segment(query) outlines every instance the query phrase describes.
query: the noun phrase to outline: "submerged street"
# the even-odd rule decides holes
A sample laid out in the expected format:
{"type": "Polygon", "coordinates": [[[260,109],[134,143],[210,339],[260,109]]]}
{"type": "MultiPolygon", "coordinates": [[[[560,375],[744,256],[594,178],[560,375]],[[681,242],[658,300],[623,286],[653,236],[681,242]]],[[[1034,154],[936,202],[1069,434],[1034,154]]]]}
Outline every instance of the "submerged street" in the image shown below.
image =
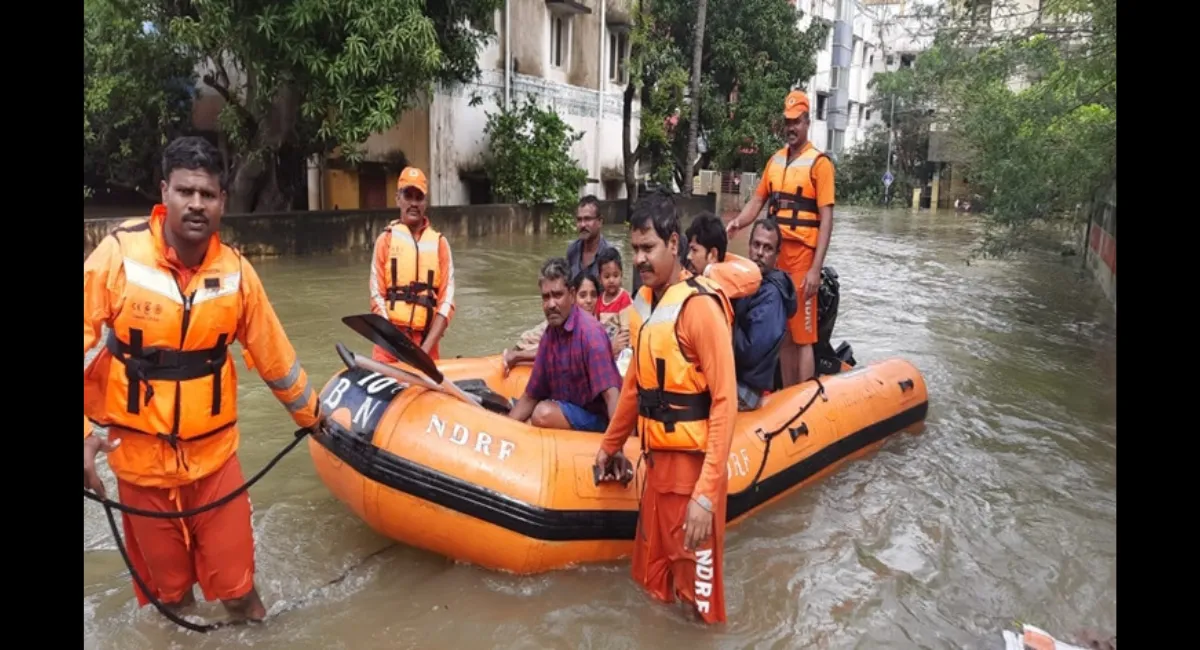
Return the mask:
{"type": "MultiPolygon", "coordinates": [[[[272,614],[265,625],[196,634],[177,628],[151,607],[136,610],[130,581],[100,505],[84,502],[84,635],[86,648],[375,648],[440,647],[568,648],[695,647],[995,647],[1016,619],[1062,635],[1085,627],[1116,631],[1116,338],[1114,310],[1076,257],[1037,257],[964,263],[977,231],[973,219],[947,211],[931,214],[838,207],[828,262],[840,274],[841,302],[833,344],[850,341],[859,365],[899,356],[917,365],[929,387],[929,413],[924,434],[893,437],[878,451],[765,510],[727,533],[725,586],[729,623],[723,630],[705,630],[672,608],[654,606],[629,578],[628,562],[520,578],[453,564],[440,557],[392,543],[371,531],[324,488],[302,444],[252,489],[259,591],[272,614]]],[[[564,254],[572,235],[453,239],[458,310],[441,345],[443,357],[495,355],[542,318],[535,277],[545,257],[564,254]]],[[[371,346],[339,322],[342,315],[367,312],[368,251],[347,255],[254,261],[297,352],[318,388],[342,365],[333,349],[336,341],[367,355],[371,346]]],[[[290,441],[294,425],[262,381],[239,361],[241,460],[247,479],[290,441]]],[[[632,267],[625,226],[608,226],[604,236],[622,250],[627,288],[632,267]]],[[[748,229],[731,246],[744,255],[748,229]]],[[[217,615],[221,606],[202,602],[202,614],[217,615]]],[[[116,494],[111,472],[101,467],[110,494],[116,494]]]]}

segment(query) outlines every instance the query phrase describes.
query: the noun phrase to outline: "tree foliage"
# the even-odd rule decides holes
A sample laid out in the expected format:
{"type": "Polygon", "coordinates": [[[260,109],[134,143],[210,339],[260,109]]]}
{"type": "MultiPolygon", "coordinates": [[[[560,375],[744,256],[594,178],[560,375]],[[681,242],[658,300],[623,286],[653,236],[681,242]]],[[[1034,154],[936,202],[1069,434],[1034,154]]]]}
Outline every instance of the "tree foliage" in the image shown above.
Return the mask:
{"type": "Polygon", "coordinates": [[[549,203],[553,205],[549,220],[552,233],[571,232],[574,228],[575,207],[580,188],[587,182],[587,172],[576,163],[571,154],[571,148],[582,136],[563,121],[554,110],[541,108],[531,95],[510,109],[487,113],[485,136],[489,138],[488,152],[484,164],[495,194],[502,202],[513,202],[528,206],[549,203]]]}
{"type": "Polygon", "coordinates": [[[220,120],[220,139],[231,167],[230,212],[270,211],[289,208],[293,196],[302,192],[304,161],[309,155],[339,153],[352,164],[361,160],[361,145],[371,133],[389,129],[404,111],[432,90],[433,84],[465,81],[477,75],[476,54],[484,39],[492,35],[494,13],[502,0],[355,0],[289,0],[285,2],[266,0],[144,0],[141,6],[145,16],[183,48],[194,65],[209,65],[202,81],[227,101],[220,120]]]}
{"type": "Polygon", "coordinates": [[[788,91],[797,86],[804,87],[817,70],[816,57],[827,35],[828,27],[818,20],[804,31],[796,25],[800,15],[787,0],[721,0],[710,3],[710,28],[706,34],[705,61],[710,77],[702,107],[702,129],[706,136],[710,161],[717,168],[760,172],[768,157],[784,144],[782,106],[788,91]]]}
{"type": "Polygon", "coordinates": [[[1116,101],[1116,0],[1048,0],[1040,4],[1040,13],[1008,2],[994,2],[988,15],[972,13],[964,6],[931,14],[936,35],[932,47],[918,56],[912,69],[878,77],[877,109],[881,109],[890,96],[923,97],[937,109],[936,120],[945,126],[965,158],[964,168],[973,191],[983,196],[989,227],[977,253],[1000,256],[1026,247],[1040,228],[1073,224],[1095,193],[1109,185],[1115,177],[1116,101]]]}
{"type": "Polygon", "coordinates": [[[187,129],[191,114],[191,91],[195,84],[192,62],[161,33],[143,27],[144,15],[136,4],[127,0],[84,0],[84,196],[113,188],[134,191],[152,200],[158,198],[159,160],[162,145],[187,129]]]}
{"type": "Polygon", "coordinates": [[[938,119],[936,97],[929,85],[938,83],[931,75],[937,69],[927,66],[903,68],[874,76],[868,84],[873,94],[872,110],[879,112],[884,125],[872,127],[858,145],[846,151],[838,166],[837,181],[839,202],[881,204],[888,199],[906,204],[914,188],[921,188],[933,173],[933,165],[928,162],[931,130],[938,119]],[[882,182],[882,175],[888,168],[889,140],[891,147],[891,169],[894,179],[889,189],[882,182]]]}
{"type": "Polygon", "coordinates": [[[650,183],[669,185],[674,177],[675,165],[671,154],[672,120],[684,100],[688,82],[688,71],[683,65],[683,51],[670,38],[670,27],[655,13],[654,6],[659,0],[635,0],[633,29],[630,40],[630,80],[626,87],[623,112],[624,163],[627,189],[631,204],[636,195],[635,175],[642,159],[650,163],[650,183]],[[635,96],[639,97],[641,109],[640,129],[637,148],[632,147],[631,119],[632,103],[635,96]]]}
{"type": "MultiPolygon", "coordinates": [[[[888,143],[890,133],[886,126],[875,125],[869,128],[864,138],[857,145],[845,151],[836,168],[836,181],[837,200],[839,204],[878,205],[884,203],[886,196],[885,187],[882,182],[882,173],[887,167],[888,143]]],[[[891,187],[891,196],[905,197],[913,184],[920,184],[897,167],[893,167],[892,172],[896,178],[891,187]]]]}
{"type": "Polygon", "coordinates": [[[706,31],[705,27],[707,12],[707,0],[695,0],[696,16],[693,29],[693,56],[690,68],[689,96],[690,112],[688,118],[688,133],[685,159],[685,172],[681,189],[686,196],[692,194],[694,176],[691,172],[691,168],[697,158],[700,110],[703,103],[701,92],[702,65],[706,31]]]}
{"type": "MultiPolygon", "coordinates": [[[[761,169],[769,155],[782,144],[782,102],[790,88],[804,84],[816,71],[815,57],[828,28],[820,22],[805,30],[798,28],[796,8],[786,0],[708,0],[701,68],[700,114],[699,133],[707,145],[707,152],[700,162],[724,169],[761,169]]],[[[639,86],[642,112],[639,146],[633,153],[636,160],[648,160],[655,180],[662,183],[672,179],[682,186],[694,171],[686,164],[691,111],[688,90],[691,55],[694,50],[697,4],[688,0],[641,0],[632,47],[634,82],[639,86]]]]}

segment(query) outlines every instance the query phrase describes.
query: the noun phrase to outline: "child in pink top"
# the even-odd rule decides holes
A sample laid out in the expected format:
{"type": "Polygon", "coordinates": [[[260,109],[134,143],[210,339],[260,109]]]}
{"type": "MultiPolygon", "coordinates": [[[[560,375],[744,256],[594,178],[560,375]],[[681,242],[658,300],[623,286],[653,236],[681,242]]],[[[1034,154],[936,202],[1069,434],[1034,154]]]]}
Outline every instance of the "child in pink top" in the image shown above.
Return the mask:
{"type": "Polygon", "coordinates": [[[597,260],[603,292],[596,304],[596,315],[598,319],[605,314],[618,314],[633,303],[630,295],[622,286],[622,265],[619,251],[614,247],[610,247],[600,253],[597,260]]]}
{"type": "Polygon", "coordinates": [[[632,301],[630,295],[622,286],[622,268],[620,254],[616,248],[610,247],[600,252],[597,257],[602,293],[595,305],[596,317],[603,323],[616,323],[618,333],[613,342],[613,353],[620,358],[622,351],[630,346],[630,317],[632,301]]]}

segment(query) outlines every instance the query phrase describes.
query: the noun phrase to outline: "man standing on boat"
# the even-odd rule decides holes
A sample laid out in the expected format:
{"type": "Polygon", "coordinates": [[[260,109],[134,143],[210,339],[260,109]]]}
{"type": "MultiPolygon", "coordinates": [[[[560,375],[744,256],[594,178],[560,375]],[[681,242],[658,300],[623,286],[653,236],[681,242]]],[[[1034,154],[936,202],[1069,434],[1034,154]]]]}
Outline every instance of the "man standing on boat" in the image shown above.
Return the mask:
{"type": "Polygon", "coordinates": [[[681,597],[707,624],[726,621],[722,576],[727,488],[727,459],[738,404],[731,333],[732,307],[715,282],[683,271],[680,252],[686,245],[672,198],[656,192],[638,201],[630,220],[634,264],[643,282],[634,301],[631,328],[634,359],[626,374],[618,404],[595,460],[606,480],[621,478],[629,466],[622,450],[629,435],[636,429],[647,468],[632,562],[632,577],[655,598],[666,603],[681,597]]]}
{"type": "MultiPolygon", "coordinates": [[[[104,450],[117,480],[120,502],[129,507],[165,513],[195,509],[213,503],[238,489],[245,482],[238,457],[237,384],[230,345],[241,341],[247,366],[256,369],[299,427],[318,426],[319,402],[252,265],[218,237],[226,199],[224,168],[219,151],[202,137],[184,137],[171,142],[163,153],[162,201],[147,218],[125,221],[104,238],[84,262],[84,355],[103,345],[84,371],[84,487],[104,498],[106,491],[96,472],[95,455],[104,450]],[[93,434],[91,420],[109,429],[107,439],[93,434]]],[[[233,620],[262,620],[267,613],[255,586],[254,542],[249,495],[244,492],[226,504],[183,520],[121,514],[130,564],[152,593],[146,595],[134,581],[134,592],[141,607],[153,597],[171,611],[194,603],[193,585],[198,581],[206,600],[221,600],[233,620]]]]}
{"type": "Polygon", "coordinates": [[[794,90],[786,96],[784,111],[787,145],[775,153],[768,162],[754,195],[740,213],[727,227],[730,239],[742,228],[750,224],[766,204],[768,214],[779,224],[782,237],[778,255],[778,268],[790,275],[803,306],[787,321],[791,336],[785,339],[781,353],[782,377],[785,388],[816,376],[814,346],[818,339],[818,293],[821,283],[821,274],[831,234],[835,194],[834,167],[828,156],[816,149],[808,139],[810,122],[809,101],[805,92],[794,90]]]}
{"type": "MultiPolygon", "coordinates": [[[[440,342],[455,311],[455,289],[454,266],[448,241],[432,227],[426,214],[428,203],[428,184],[425,174],[416,167],[406,167],[398,177],[396,201],[401,211],[400,218],[392,221],[376,239],[369,285],[371,311],[387,318],[435,361],[440,357],[440,342]]],[[[393,362],[398,361],[377,344],[372,349],[372,356],[376,361],[393,362]]]]}

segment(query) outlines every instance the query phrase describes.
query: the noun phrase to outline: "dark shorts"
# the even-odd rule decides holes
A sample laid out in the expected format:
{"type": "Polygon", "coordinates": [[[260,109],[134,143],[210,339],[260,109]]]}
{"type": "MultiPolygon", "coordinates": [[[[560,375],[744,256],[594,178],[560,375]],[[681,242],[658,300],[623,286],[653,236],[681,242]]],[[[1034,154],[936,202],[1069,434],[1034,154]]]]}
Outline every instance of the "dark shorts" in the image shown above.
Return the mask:
{"type": "Polygon", "coordinates": [[[554,400],[573,430],[597,432],[604,433],[608,424],[608,418],[585,409],[573,403],[560,400],[554,400]]]}

